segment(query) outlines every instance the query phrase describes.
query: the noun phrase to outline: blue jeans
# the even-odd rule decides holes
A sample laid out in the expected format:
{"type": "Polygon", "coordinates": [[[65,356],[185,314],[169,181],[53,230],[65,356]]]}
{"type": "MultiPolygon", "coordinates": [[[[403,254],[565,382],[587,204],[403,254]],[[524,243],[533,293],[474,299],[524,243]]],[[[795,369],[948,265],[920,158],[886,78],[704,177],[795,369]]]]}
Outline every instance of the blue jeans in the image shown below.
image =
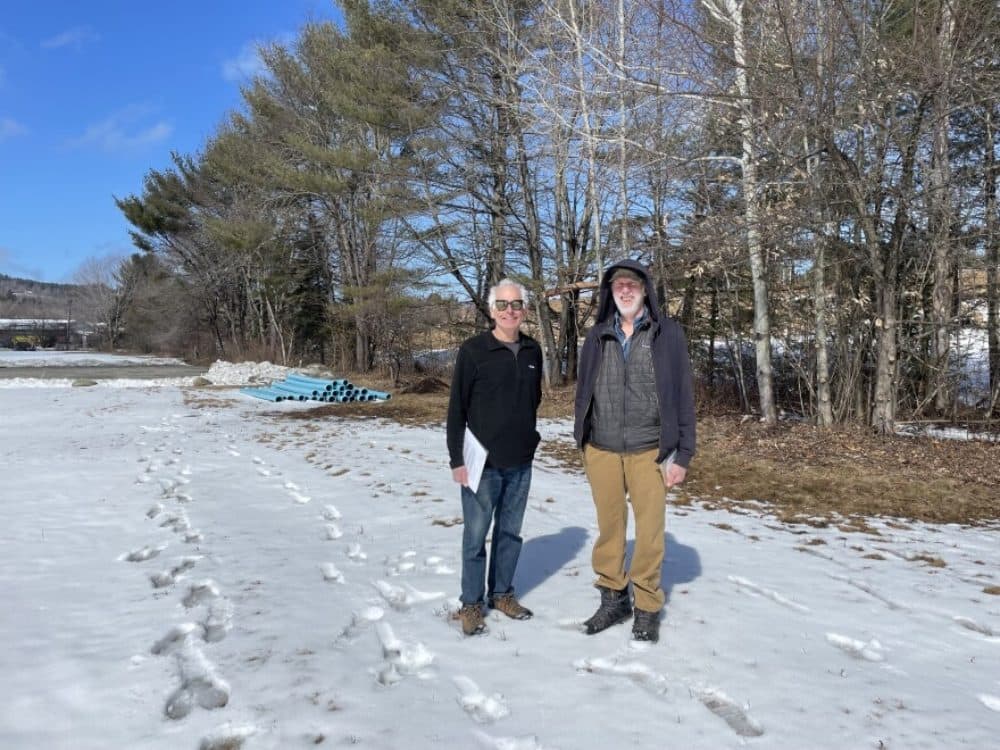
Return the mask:
{"type": "Polygon", "coordinates": [[[463,604],[482,603],[485,593],[484,578],[491,597],[513,592],[512,582],[522,545],[520,533],[531,480],[532,466],[531,462],[507,469],[485,467],[476,494],[467,486],[462,486],[463,527],[462,560],[462,589],[461,600],[463,604]],[[492,521],[493,529],[488,569],[485,541],[492,521]]]}

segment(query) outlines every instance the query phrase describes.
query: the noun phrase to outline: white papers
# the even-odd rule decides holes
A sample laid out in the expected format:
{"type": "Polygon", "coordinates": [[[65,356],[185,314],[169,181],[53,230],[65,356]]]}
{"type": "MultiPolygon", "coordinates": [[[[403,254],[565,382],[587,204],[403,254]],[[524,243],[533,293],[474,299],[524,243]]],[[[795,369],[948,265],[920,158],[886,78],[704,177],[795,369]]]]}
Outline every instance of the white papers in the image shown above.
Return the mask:
{"type": "Polygon", "coordinates": [[[668,455],[666,459],[659,464],[664,482],[669,487],[667,475],[669,468],[675,461],[677,451],[676,449],[668,455]]]}
{"type": "Polygon", "coordinates": [[[463,454],[464,462],[468,476],[468,486],[473,492],[477,492],[487,456],[487,451],[467,426],[464,435],[463,454]]]}

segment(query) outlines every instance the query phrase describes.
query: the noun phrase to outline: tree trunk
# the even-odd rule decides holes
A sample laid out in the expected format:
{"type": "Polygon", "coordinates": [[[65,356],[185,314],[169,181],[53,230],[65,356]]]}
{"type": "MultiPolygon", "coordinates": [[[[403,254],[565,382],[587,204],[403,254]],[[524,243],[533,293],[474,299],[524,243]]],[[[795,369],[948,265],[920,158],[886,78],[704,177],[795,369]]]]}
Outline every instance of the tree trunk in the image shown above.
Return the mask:
{"type": "Polygon", "coordinates": [[[754,120],[746,65],[747,61],[744,36],[745,30],[743,14],[745,6],[744,0],[726,0],[726,6],[732,23],[734,60],[736,71],[736,85],[740,101],[739,125],[742,144],[741,156],[742,186],[745,209],[746,235],[753,289],[754,319],[754,341],[756,357],[757,383],[762,421],[767,424],[775,424],[777,420],[773,389],[773,374],[772,370],[769,301],[764,255],[760,231],[760,207],[754,120]]]}
{"type": "Polygon", "coordinates": [[[988,416],[992,417],[997,409],[1000,390],[1000,218],[998,214],[998,167],[995,148],[997,125],[1000,120],[1000,106],[988,103],[985,114],[985,175],[984,184],[986,219],[987,327],[990,397],[990,407],[988,416]]]}
{"type": "Polygon", "coordinates": [[[949,86],[954,22],[949,1],[940,4],[939,28],[935,42],[936,71],[941,81],[933,95],[933,141],[929,182],[929,234],[933,249],[932,323],[933,327],[931,374],[927,384],[933,398],[935,412],[940,416],[947,413],[951,402],[949,363],[952,311],[952,268],[954,263],[951,238],[951,216],[949,146],[949,122],[950,100],[949,86]]]}
{"type": "MultiPolygon", "coordinates": [[[[828,333],[826,315],[826,259],[825,246],[826,240],[824,236],[818,243],[813,271],[814,321],[816,358],[816,404],[818,425],[829,428],[834,423],[829,375],[828,333]]],[[[833,226],[828,226],[827,231],[833,232],[833,226]]]]}
{"type": "Polygon", "coordinates": [[[587,157],[587,187],[589,203],[593,210],[592,223],[593,232],[592,237],[596,268],[596,279],[600,281],[604,268],[601,231],[600,204],[598,197],[596,136],[593,131],[592,115],[590,109],[585,83],[587,79],[587,64],[584,58],[584,45],[583,32],[578,17],[577,2],[568,3],[575,56],[580,115],[583,126],[585,146],[587,157]]]}
{"type": "Polygon", "coordinates": [[[558,372],[559,364],[552,328],[552,321],[548,301],[545,295],[545,283],[542,256],[542,230],[535,199],[535,187],[530,173],[528,153],[523,134],[519,124],[516,142],[518,153],[518,165],[524,204],[524,224],[526,229],[528,252],[532,281],[533,295],[536,302],[536,312],[543,358],[543,373],[546,389],[551,387],[554,373],[558,372]]]}

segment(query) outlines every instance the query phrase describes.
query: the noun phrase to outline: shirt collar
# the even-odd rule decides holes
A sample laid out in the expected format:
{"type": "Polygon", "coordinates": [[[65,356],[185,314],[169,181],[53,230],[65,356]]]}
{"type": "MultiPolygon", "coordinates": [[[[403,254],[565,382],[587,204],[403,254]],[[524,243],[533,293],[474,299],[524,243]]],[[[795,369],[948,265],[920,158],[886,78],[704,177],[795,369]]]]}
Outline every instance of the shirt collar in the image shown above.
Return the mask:
{"type": "MultiPolygon", "coordinates": [[[[637,329],[644,320],[647,313],[645,302],[633,322],[634,329],[637,329]]],[[[621,316],[616,305],[614,312],[614,328],[617,330],[621,330],[621,316]]]]}

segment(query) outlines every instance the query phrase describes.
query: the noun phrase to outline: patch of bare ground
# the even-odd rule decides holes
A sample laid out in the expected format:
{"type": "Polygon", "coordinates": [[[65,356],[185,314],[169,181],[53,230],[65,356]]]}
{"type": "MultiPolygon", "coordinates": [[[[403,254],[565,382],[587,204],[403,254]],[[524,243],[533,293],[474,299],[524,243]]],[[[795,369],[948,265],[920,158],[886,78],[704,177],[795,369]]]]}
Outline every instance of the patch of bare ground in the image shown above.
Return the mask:
{"type": "MultiPolygon", "coordinates": [[[[698,423],[698,451],[685,484],[675,502],[683,506],[695,500],[738,511],[749,502],[766,503],[771,510],[785,520],[820,526],[834,525],[846,531],[871,531],[863,517],[880,516],[940,523],[982,524],[1000,521],[1000,444],[915,437],[876,435],[866,428],[843,426],[827,430],[800,423],[782,423],[774,427],[732,416],[703,416],[698,423]]],[[[361,419],[385,419],[409,425],[444,426],[448,402],[448,386],[443,380],[415,380],[398,386],[362,375],[351,380],[393,393],[390,401],[341,404],[319,404],[308,410],[281,411],[278,405],[268,414],[280,419],[309,420],[328,418],[361,419]]],[[[582,473],[579,451],[571,441],[549,441],[539,447],[539,458],[582,473]]],[[[546,392],[538,415],[543,418],[573,418],[574,388],[562,387],[546,392]]]]}
{"type": "Polygon", "coordinates": [[[210,395],[204,391],[184,391],[182,396],[185,404],[186,405],[196,409],[211,408],[220,408],[230,406],[236,404],[237,398],[222,396],[218,394],[210,395]]]}
{"type": "Polygon", "coordinates": [[[761,500],[770,503],[787,519],[823,518],[835,513],[841,516],[891,516],[929,522],[979,524],[1000,519],[1000,446],[991,443],[877,435],[861,428],[822,429],[804,424],[783,424],[773,427],[735,417],[709,417],[699,421],[699,449],[685,488],[688,493],[704,498],[728,498],[734,501],[761,500]]]}

